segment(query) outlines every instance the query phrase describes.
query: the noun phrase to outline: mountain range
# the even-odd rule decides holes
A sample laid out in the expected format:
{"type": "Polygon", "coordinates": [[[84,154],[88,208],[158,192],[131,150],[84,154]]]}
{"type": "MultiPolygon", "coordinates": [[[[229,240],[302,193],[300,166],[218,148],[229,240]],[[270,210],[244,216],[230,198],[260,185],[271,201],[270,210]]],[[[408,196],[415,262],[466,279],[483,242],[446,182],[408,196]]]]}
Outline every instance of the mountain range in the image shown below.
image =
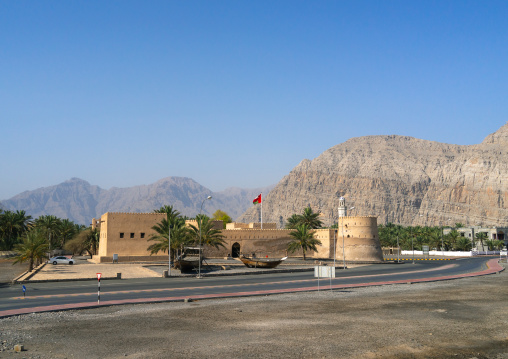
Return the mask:
{"type": "Polygon", "coordinates": [[[212,215],[218,208],[224,211],[234,218],[238,217],[252,204],[252,200],[262,192],[267,193],[273,186],[254,189],[245,189],[233,187],[220,192],[214,192],[189,178],[181,177],[168,177],[149,185],[144,185],[122,188],[103,189],[95,185],[90,185],[87,181],[77,178],[73,178],[57,185],[41,188],[31,191],[26,191],[0,203],[1,207],[6,210],[24,210],[34,218],[48,214],[68,219],[81,224],[89,224],[93,218],[98,218],[106,212],[150,212],[164,205],[172,205],[183,215],[192,217],[199,213],[203,202],[203,214],[212,215]],[[202,202],[208,196],[212,196],[212,200],[202,202]]]}
{"type": "MultiPolygon", "coordinates": [[[[276,222],[281,227],[293,213],[301,213],[304,207],[309,206],[322,213],[322,219],[326,225],[336,222],[338,201],[343,195],[351,215],[373,215],[378,217],[378,223],[394,223],[408,225],[454,225],[460,223],[469,226],[479,225],[508,227],[508,131],[508,123],[486,138],[478,145],[457,145],[441,143],[403,136],[370,136],[354,138],[327,150],[313,160],[305,159],[278,183],[263,200],[263,222],[276,222]]],[[[237,220],[244,222],[260,221],[261,207],[251,207],[237,220]]]]}
{"type": "Polygon", "coordinates": [[[253,189],[230,188],[220,192],[213,192],[187,177],[167,177],[152,184],[123,188],[102,189],[76,177],[55,186],[24,192],[0,204],[5,209],[15,210],[22,209],[35,218],[43,214],[51,214],[85,224],[107,212],[150,212],[166,204],[171,204],[184,215],[193,216],[199,213],[203,199],[210,195],[214,198],[203,203],[203,213],[210,215],[217,209],[221,209],[240,222],[260,222],[262,209],[264,222],[275,222],[282,228],[288,218],[308,206],[320,212],[325,225],[336,223],[338,201],[341,196],[345,197],[350,215],[370,215],[378,217],[378,223],[394,223],[406,225],[453,225],[461,223],[467,226],[478,225],[508,227],[508,141],[508,123],[476,145],[455,145],[396,135],[357,137],[332,147],[313,160],[304,159],[275,186],[253,189]],[[252,205],[252,200],[263,192],[262,205],[252,205]]]}

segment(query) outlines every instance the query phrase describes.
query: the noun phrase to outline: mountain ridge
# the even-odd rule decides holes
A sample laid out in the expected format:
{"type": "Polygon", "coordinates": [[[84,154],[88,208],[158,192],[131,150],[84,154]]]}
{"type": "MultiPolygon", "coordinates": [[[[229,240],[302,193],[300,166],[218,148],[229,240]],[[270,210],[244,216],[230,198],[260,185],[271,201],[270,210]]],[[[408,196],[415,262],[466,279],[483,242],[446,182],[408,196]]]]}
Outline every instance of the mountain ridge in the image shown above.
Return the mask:
{"type": "MultiPolygon", "coordinates": [[[[408,225],[454,225],[456,221],[469,225],[508,225],[508,212],[504,206],[508,201],[508,185],[502,182],[508,174],[508,153],[505,148],[508,141],[508,123],[487,137],[481,143],[473,145],[456,145],[396,135],[369,136],[352,138],[325,151],[313,160],[304,159],[285,176],[264,199],[263,220],[284,225],[287,218],[294,213],[299,213],[308,205],[321,212],[326,226],[337,221],[336,211],[339,197],[344,196],[350,207],[355,207],[354,214],[378,216],[379,223],[393,222],[408,225]]],[[[244,222],[260,221],[260,208],[249,208],[238,220],[244,222]]]]}
{"type": "Polygon", "coordinates": [[[89,224],[92,218],[99,218],[104,212],[150,212],[164,205],[172,205],[184,215],[193,216],[199,213],[201,205],[203,199],[210,195],[214,197],[212,201],[206,201],[203,205],[203,213],[210,215],[217,209],[223,210],[234,219],[245,211],[259,191],[269,191],[272,186],[250,189],[244,189],[238,188],[228,191],[228,189],[218,192],[214,192],[198,183],[191,178],[174,176],[161,179],[149,185],[141,185],[123,188],[113,187],[107,190],[91,184],[85,180],[75,177],[53,186],[42,187],[32,191],[25,191],[7,200],[0,202],[1,206],[7,210],[24,210],[30,215],[35,218],[41,215],[51,214],[63,218],[67,218],[81,224],[89,224]]]}

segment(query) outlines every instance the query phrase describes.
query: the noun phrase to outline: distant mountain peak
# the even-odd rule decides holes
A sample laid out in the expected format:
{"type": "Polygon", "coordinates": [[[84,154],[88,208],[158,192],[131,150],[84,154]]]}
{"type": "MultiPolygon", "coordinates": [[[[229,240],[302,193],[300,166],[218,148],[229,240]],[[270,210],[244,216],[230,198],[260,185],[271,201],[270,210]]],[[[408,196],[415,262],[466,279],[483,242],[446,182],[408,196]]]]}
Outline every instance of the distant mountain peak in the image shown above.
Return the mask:
{"type": "MultiPolygon", "coordinates": [[[[164,205],[172,205],[184,215],[192,217],[200,211],[203,198],[212,195],[214,201],[205,201],[203,208],[203,213],[210,215],[218,209],[225,211],[234,219],[241,214],[250,206],[255,195],[257,196],[259,189],[232,189],[214,193],[191,178],[174,176],[163,178],[151,184],[122,188],[113,187],[106,191],[79,178],[74,177],[59,184],[21,193],[1,203],[1,207],[7,210],[23,209],[34,218],[48,214],[55,215],[61,218],[68,218],[77,223],[86,224],[93,218],[98,218],[106,212],[150,212],[164,205]]],[[[266,194],[270,189],[264,188],[266,194]]]]}
{"type": "Polygon", "coordinates": [[[493,133],[487,136],[482,143],[483,144],[508,144],[508,122],[504,125],[500,128],[500,129],[493,133]]]}

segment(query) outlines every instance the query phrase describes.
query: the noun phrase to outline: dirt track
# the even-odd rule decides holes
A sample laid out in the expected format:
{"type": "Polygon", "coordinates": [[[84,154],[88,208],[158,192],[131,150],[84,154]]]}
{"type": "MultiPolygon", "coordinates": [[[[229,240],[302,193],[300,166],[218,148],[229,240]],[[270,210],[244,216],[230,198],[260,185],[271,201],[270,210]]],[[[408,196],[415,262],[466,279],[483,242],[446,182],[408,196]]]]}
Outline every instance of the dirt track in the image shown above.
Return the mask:
{"type": "Polygon", "coordinates": [[[282,295],[265,297],[147,305],[134,305],[68,312],[34,314],[0,320],[0,352],[0,358],[260,358],[468,358],[508,358],[508,272],[495,275],[434,283],[352,289],[345,291],[282,295]],[[13,353],[12,348],[17,343],[24,345],[27,350],[21,354],[13,353]]]}

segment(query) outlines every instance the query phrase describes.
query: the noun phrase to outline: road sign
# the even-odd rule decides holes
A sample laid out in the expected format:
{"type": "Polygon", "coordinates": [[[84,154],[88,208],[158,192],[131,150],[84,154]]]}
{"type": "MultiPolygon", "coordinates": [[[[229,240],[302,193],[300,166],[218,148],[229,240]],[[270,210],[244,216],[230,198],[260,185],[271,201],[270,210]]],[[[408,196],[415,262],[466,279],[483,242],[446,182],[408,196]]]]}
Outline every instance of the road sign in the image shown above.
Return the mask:
{"type": "Polygon", "coordinates": [[[26,291],[26,288],[24,284],[22,287],[23,293],[27,292],[26,291]]]}
{"type": "Polygon", "coordinates": [[[101,277],[101,273],[97,273],[97,278],[100,282],[101,277]]]}
{"type": "Polygon", "coordinates": [[[314,269],[315,269],[314,273],[314,277],[323,278],[335,278],[335,267],[329,266],[315,266],[314,269]]]}

